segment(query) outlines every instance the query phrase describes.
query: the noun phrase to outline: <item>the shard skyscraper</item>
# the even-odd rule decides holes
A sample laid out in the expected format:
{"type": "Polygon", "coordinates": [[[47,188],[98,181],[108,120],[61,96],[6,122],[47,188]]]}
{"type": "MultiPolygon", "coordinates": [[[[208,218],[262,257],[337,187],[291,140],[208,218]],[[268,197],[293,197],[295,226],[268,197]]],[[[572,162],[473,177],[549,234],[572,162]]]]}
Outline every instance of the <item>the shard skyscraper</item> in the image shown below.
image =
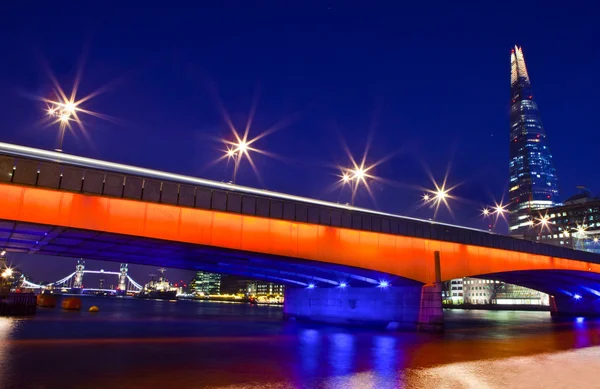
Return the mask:
{"type": "Polygon", "coordinates": [[[539,217],[540,209],[547,208],[559,204],[558,180],[539,111],[532,94],[531,85],[524,58],[522,48],[516,46],[511,52],[511,97],[510,120],[510,175],[509,194],[510,204],[509,235],[523,237],[531,227],[534,218],[539,217]]]}

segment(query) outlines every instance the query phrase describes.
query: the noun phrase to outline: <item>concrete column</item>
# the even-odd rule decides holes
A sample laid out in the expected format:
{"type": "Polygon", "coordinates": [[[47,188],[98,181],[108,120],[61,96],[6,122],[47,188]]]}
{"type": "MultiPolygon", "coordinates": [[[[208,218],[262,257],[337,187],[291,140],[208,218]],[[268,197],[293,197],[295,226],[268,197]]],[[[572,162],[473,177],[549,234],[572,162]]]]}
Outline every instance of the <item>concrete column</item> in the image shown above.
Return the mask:
{"type": "Polygon", "coordinates": [[[552,316],[584,316],[589,317],[596,316],[600,316],[600,299],[587,295],[579,298],[575,298],[572,296],[550,296],[550,307],[552,316]]]}
{"type": "Polygon", "coordinates": [[[442,291],[441,272],[440,255],[439,251],[434,251],[435,282],[426,284],[422,288],[417,329],[421,331],[438,332],[443,330],[443,324],[442,291]]]}

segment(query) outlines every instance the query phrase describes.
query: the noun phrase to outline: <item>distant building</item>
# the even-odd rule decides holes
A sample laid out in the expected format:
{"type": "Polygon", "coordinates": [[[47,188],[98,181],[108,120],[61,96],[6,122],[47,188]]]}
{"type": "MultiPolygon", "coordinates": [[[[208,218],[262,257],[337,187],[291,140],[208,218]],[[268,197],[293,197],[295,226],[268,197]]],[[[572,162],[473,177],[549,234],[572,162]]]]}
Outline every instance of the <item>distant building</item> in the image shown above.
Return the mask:
{"type": "Polygon", "coordinates": [[[579,250],[600,253],[600,198],[591,196],[587,190],[583,190],[580,194],[573,196],[565,201],[564,205],[553,207],[539,211],[526,233],[526,238],[548,244],[567,247],[579,250]]]}
{"type": "Polygon", "coordinates": [[[463,304],[480,305],[492,304],[495,305],[549,305],[549,295],[531,289],[494,280],[467,277],[452,280],[445,284],[443,295],[443,301],[449,305],[459,305],[463,304]]]}
{"type": "Polygon", "coordinates": [[[530,81],[521,47],[515,47],[511,53],[511,97],[510,120],[510,158],[509,169],[510,175],[509,196],[510,202],[509,235],[522,238],[530,226],[532,213],[544,208],[552,207],[559,204],[558,179],[547,140],[546,134],[537,105],[533,98],[530,81]]]}
{"type": "Polygon", "coordinates": [[[464,290],[463,285],[464,279],[460,278],[458,279],[454,279],[449,282],[446,287],[444,293],[443,299],[447,301],[452,304],[460,304],[464,302],[464,290]]]}
{"type": "Polygon", "coordinates": [[[284,295],[284,290],[285,289],[284,285],[271,283],[260,282],[256,282],[256,296],[284,295]]]}
{"type": "Polygon", "coordinates": [[[222,281],[222,293],[227,294],[244,294],[250,296],[276,296],[283,295],[285,289],[284,285],[262,281],[249,279],[237,276],[223,276],[222,281]]]}
{"type": "Polygon", "coordinates": [[[219,274],[206,272],[202,271],[198,271],[193,279],[189,282],[189,289],[191,293],[209,295],[216,295],[221,293],[221,275],[219,274]]]}

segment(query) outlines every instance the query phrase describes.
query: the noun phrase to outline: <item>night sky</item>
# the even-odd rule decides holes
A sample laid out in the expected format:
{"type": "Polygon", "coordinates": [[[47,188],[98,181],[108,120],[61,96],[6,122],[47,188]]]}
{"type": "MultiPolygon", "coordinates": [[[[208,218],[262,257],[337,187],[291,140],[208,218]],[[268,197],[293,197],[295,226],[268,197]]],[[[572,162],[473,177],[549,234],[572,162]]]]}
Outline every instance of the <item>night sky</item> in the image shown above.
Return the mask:
{"type": "MultiPolygon", "coordinates": [[[[57,127],[41,127],[45,105],[31,96],[51,96],[52,85],[45,69],[51,70],[65,90],[70,91],[82,56],[85,60],[78,97],[103,87],[105,92],[83,104],[86,108],[114,118],[110,121],[84,116],[88,138],[78,130],[66,136],[64,152],[224,181],[231,180],[232,166],[224,162],[211,166],[225,147],[214,138],[233,139],[218,106],[221,100],[236,126],[242,131],[254,100],[258,103],[249,138],[283,122],[283,127],[253,144],[275,156],[252,155],[262,178],[258,179],[248,164],[243,162],[236,181],[240,184],[333,201],[348,202],[351,195],[332,186],[338,179],[336,165],[350,166],[341,138],[358,159],[372,136],[367,164],[392,156],[371,172],[385,180],[371,184],[376,202],[364,191],[359,192],[355,205],[406,215],[431,218],[434,211],[418,206],[424,189],[432,187],[427,170],[440,182],[450,165],[449,185],[460,184],[452,193],[459,198],[451,202],[454,215],[442,209],[436,219],[482,228],[488,224],[480,216],[481,207],[501,200],[507,191],[509,131],[510,48],[521,44],[558,173],[563,200],[576,192],[579,184],[598,192],[597,153],[600,137],[596,114],[599,105],[600,67],[599,35],[594,4],[554,8],[537,2],[501,3],[464,7],[456,2],[425,3],[383,2],[379,5],[355,2],[268,2],[224,1],[197,8],[151,8],[152,3],[130,8],[113,8],[101,2],[82,8],[46,3],[47,7],[6,5],[2,12],[0,78],[0,141],[50,149],[56,146],[57,127]]],[[[71,272],[76,260],[20,257],[13,258],[36,279],[58,278],[71,272]]],[[[133,278],[147,278],[148,269],[135,268],[133,278]]],[[[175,270],[171,279],[190,275],[175,270]]]]}

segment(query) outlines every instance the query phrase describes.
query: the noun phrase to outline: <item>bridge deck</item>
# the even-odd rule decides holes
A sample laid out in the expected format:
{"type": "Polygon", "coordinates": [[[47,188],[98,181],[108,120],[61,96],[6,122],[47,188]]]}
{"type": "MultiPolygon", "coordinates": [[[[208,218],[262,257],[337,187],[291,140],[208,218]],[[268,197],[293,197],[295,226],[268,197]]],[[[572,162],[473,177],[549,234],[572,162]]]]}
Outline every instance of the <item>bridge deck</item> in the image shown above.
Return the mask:
{"type": "Polygon", "coordinates": [[[329,202],[169,173],[49,151],[8,144],[0,142],[0,182],[96,195],[129,199],[262,217],[412,237],[528,253],[595,263],[600,263],[600,255],[508,237],[481,230],[407,217],[329,202]]]}

